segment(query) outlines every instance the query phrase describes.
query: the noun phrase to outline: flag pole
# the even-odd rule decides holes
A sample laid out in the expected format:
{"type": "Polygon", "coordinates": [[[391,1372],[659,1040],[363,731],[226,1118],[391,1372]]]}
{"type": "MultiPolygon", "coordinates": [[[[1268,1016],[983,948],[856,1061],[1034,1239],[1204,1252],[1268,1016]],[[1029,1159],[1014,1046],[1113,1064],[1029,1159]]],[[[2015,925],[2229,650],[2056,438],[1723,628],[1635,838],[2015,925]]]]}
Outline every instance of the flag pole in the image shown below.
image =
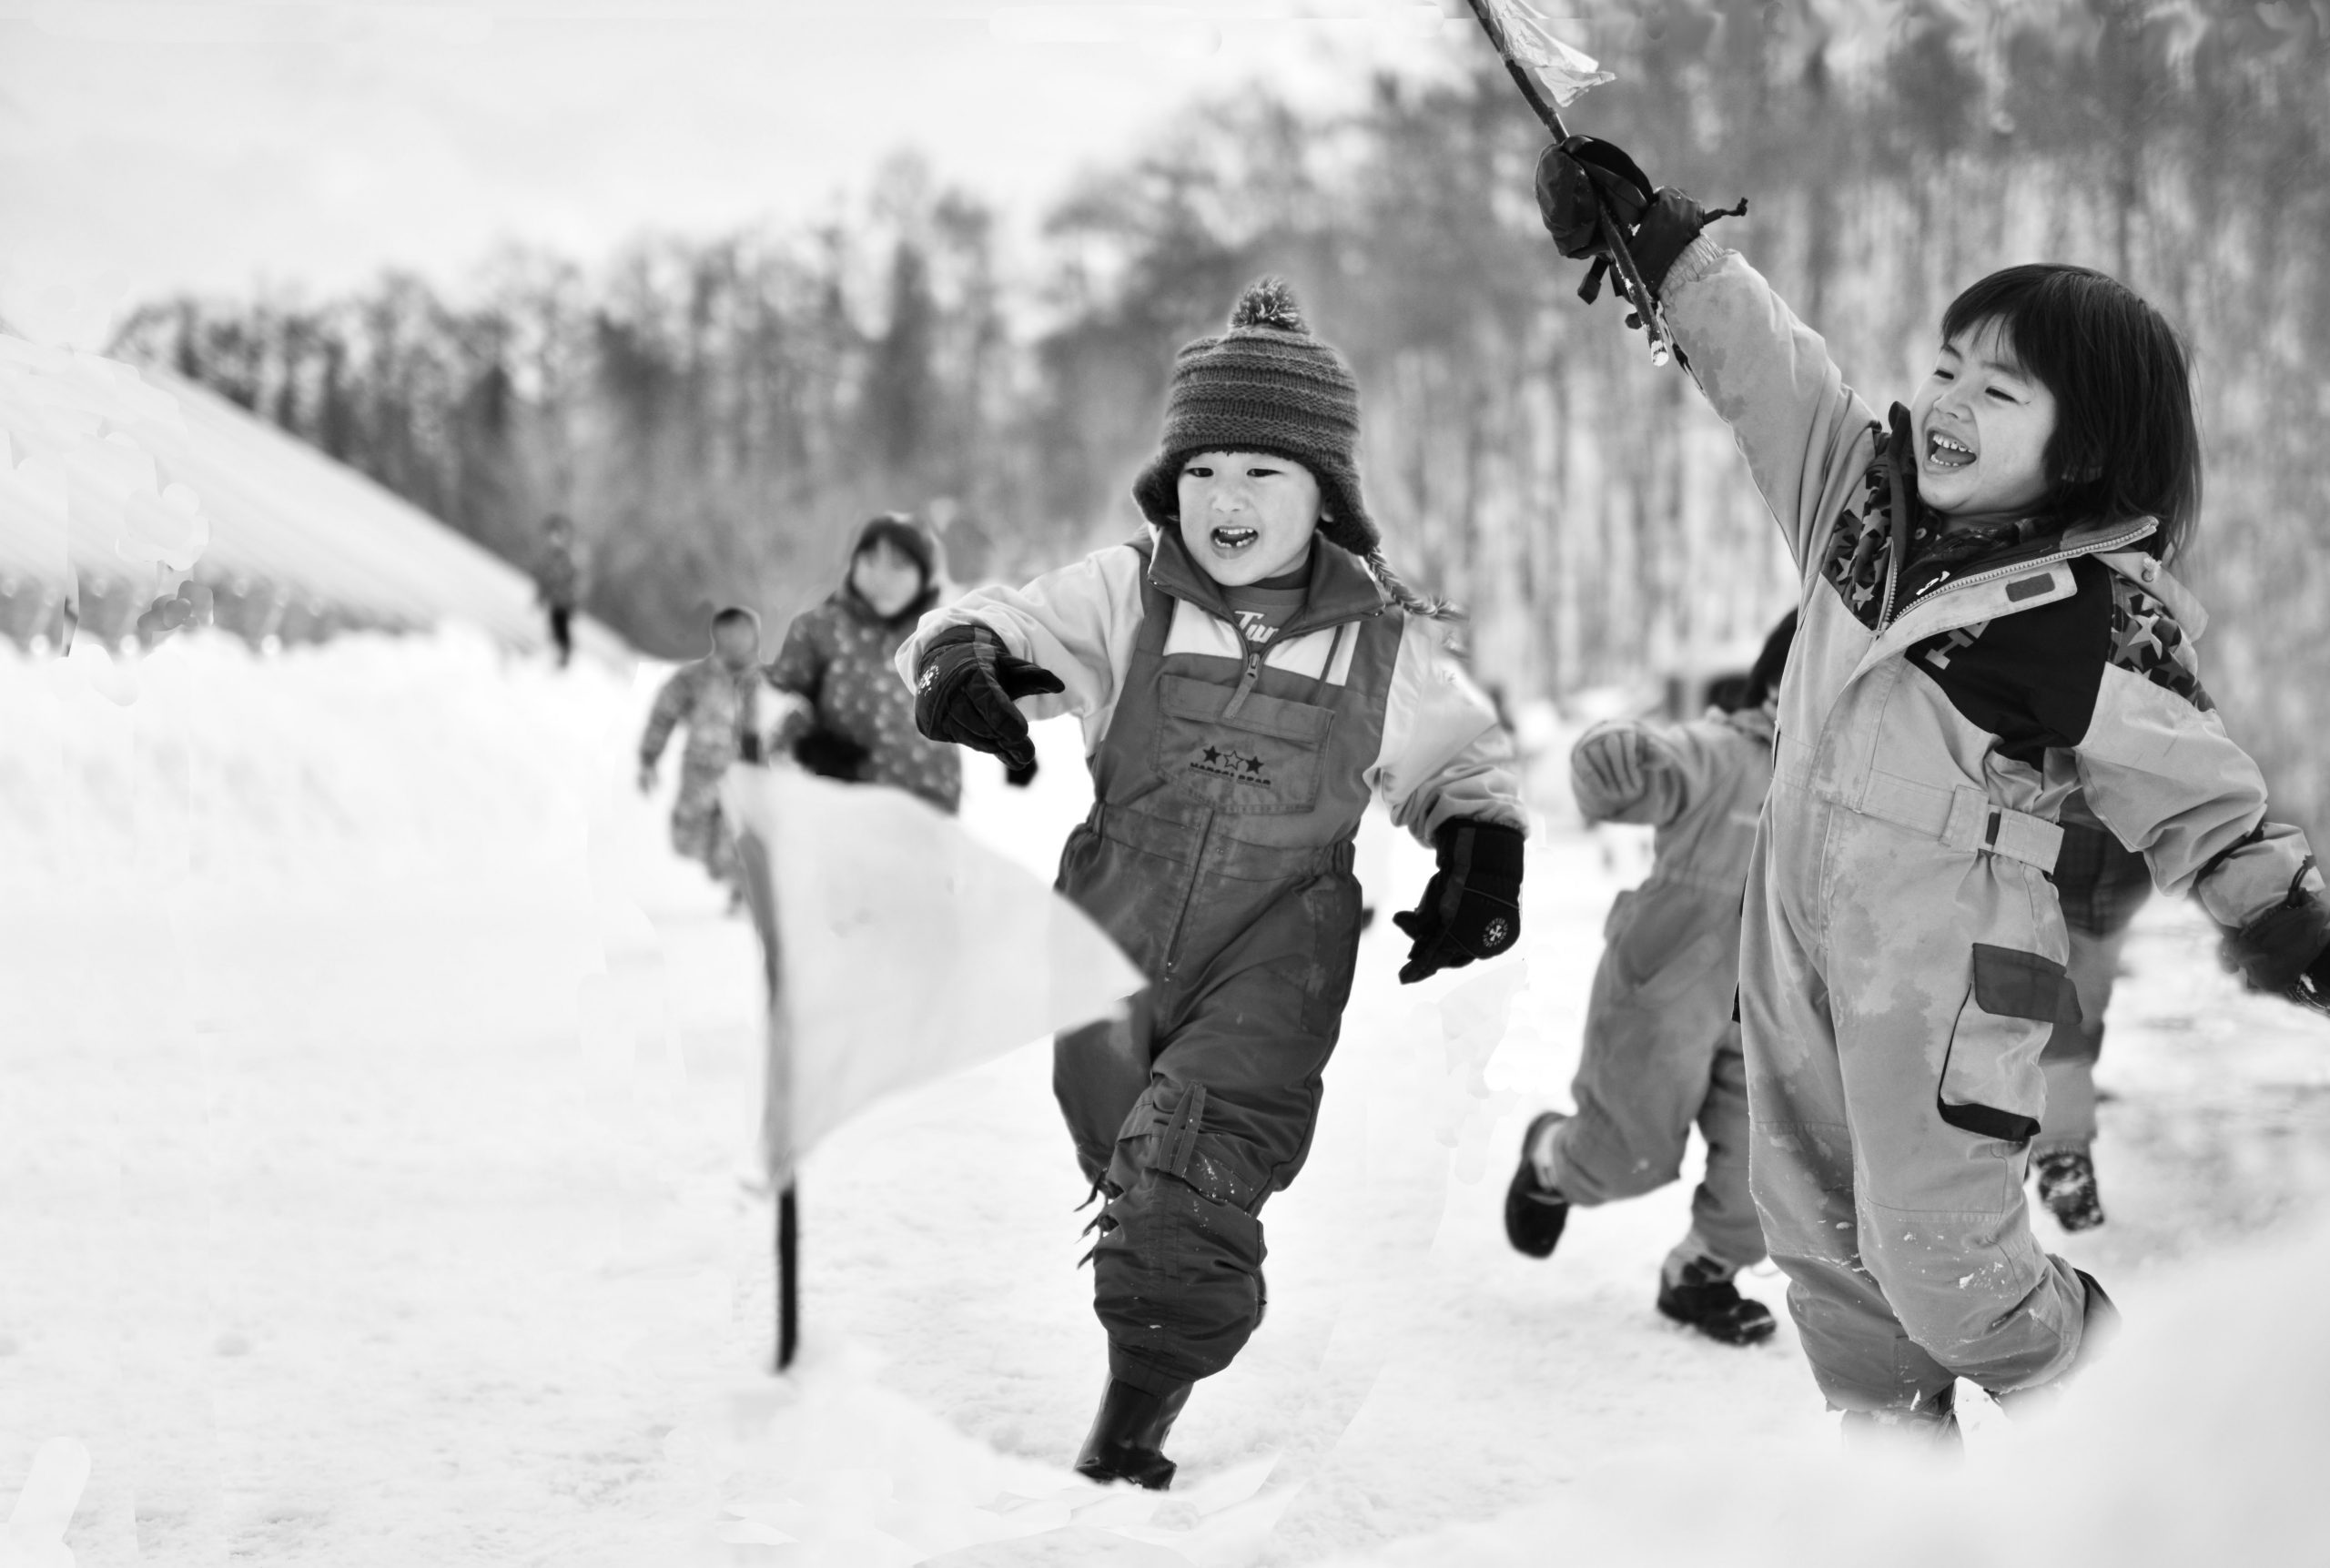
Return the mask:
{"type": "Polygon", "coordinates": [[[775,1316],[775,1371],[786,1371],[795,1356],[799,1330],[797,1185],[793,1147],[792,1022],[784,979],[785,968],[767,850],[755,835],[740,834],[735,857],[763,950],[765,987],[765,1068],[761,1152],[775,1202],[774,1248],[775,1316]]]}
{"type": "MultiPolygon", "coordinates": [[[[1672,340],[1660,303],[1642,278],[1604,193],[1596,186],[1592,189],[1611,265],[1619,286],[1646,332],[1653,366],[1665,366],[1671,357],[1672,340]]],[[[1529,106],[1557,141],[1565,141],[1570,136],[1557,108],[1516,56],[1507,28],[1488,0],[1468,0],[1469,6],[1529,106]]]]}

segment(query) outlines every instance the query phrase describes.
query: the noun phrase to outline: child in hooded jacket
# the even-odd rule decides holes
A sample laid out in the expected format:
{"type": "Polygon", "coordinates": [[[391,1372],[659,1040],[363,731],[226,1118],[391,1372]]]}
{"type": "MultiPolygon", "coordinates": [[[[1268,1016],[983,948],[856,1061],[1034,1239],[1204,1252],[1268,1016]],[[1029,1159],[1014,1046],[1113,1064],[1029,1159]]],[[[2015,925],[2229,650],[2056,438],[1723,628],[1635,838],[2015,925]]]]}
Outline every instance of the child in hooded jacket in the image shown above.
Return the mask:
{"type": "Polygon", "coordinates": [[[1302,1168],[1352,976],[1362,920],[1352,838],[1372,795],[1440,856],[1419,908],[1394,917],[1413,942],[1403,981],[1509,951],[1517,936],[1525,814],[1510,744],[1486,700],[1445,650],[1441,622],[1385,566],[1356,474],[1357,386],[1340,354],[1311,334],[1284,285],[1267,278],[1241,298],[1227,332],[1186,345],[1171,377],[1161,449],[1134,485],[1148,532],[1016,590],[980,590],[927,618],[897,663],[917,689],[921,729],[1022,763],[1033,759],[1023,713],[1081,720],[1097,802],[1063,852],[1059,885],[1109,932],[1150,979],[1128,1017],[1059,1037],[1054,1083],[1085,1177],[1106,1199],[1094,1254],[1095,1309],[1109,1336],[1109,1381],[1077,1467],[1089,1476],[1163,1487],[1174,1471],[1160,1447],[1193,1382],[1229,1365],[1263,1314],[1261,1205],[1302,1168]]]}
{"type": "Polygon", "coordinates": [[[2191,891],[2227,934],[2227,956],[2254,986],[2330,1009],[2330,906],[2302,834],[2268,817],[2263,776],[2226,733],[2195,673],[2198,607],[2164,569],[2197,521],[2201,453],[2183,345],[2153,308],[2103,274],[2056,264],[2014,267],[1978,281],[1944,312],[1935,369],[1910,404],[1879,418],[1754,269],[1702,232],[1715,216],[1677,191],[1654,191],[1631,159],[1606,144],[1575,137],[1548,149],[1537,169],[1541,213],[1565,256],[1607,250],[1597,190],[1622,227],[1700,386],[1732,429],[1801,572],[1800,626],[1781,690],[1773,774],[1747,894],[1739,981],[1752,1124],[1751,1187],[1818,1383],[1854,1431],[1893,1427],[1954,1441],[1954,1380],[2009,1396],[2061,1380],[2115,1315],[2097,1281],[2035,1244],[2022,1194],[2030,1148],[2047,1114],[2041,1054],[2065,1003],[2067,940],[2055,885],[2062,804],[2073,790],[2169,892],[2191,891]]]}
{"type": "Polygon", "coordinates": [[[827,599],[794,618],[776,657],[765,669],[774,689],[798,701],[778,723],[774,742],[810,772],[846,781],[882,784],[906,790],[951,815],[957,808],[962,784],[957,748],[924,738],[914,727],[914,695],[897,680],[891,662],[920,617],[937,604],[941,590],[937,541],[913,519],[897,512],[870,520],[858,532],[842,585],[827,599]]]}
{"type": "Polygon", "coordinates": [[[1676,1179],[1695,1123],[1707,1143],[1706,1174],[1693,1195],[1691,1229],[1663,1262],[1655,1303],[1660,1313],[1724,1343],[1754,1344],[1770,1337],[1778,1326],[1768,1307],[1737,1292],[1734,1277],[1767,1254],[1748,1183],[1748,1111],[1738,1025],[1735,1016],[1742,894],[1771,766],[1773,706],[1797,618],[1791,613],[1773,631],[1732,707],[1680,725],[1626,719],[1594,725],[1572,750],[1573,789],[1585,819],[1648,824],[1657,829],[1651,875],[1615,902],[1606,926],[1606,947],[1594,976],[1579,1066],[1571,1089],[1575,1113],[1544,1112],[1530,1122],[1504,1208],[1507,1239],[1527,1257],[1551,1256],[1573,1205],[1591,1206],[1645,1194],[1676,1179]]]}

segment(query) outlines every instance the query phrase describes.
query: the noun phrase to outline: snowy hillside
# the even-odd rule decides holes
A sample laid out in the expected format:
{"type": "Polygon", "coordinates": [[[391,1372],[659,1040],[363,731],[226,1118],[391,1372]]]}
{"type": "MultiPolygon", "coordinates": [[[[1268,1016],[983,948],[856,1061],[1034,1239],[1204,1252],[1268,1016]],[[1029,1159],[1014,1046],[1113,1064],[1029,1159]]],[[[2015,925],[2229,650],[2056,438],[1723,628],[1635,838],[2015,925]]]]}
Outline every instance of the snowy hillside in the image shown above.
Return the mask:
{"type": "MultiPolygon", "coordinates": [[[[1945,1472],[1847,1462],[1788,1330],[1747,1352],[1685,1336],[1651,1311],[1654,1269],[1686,1222],[1686,1188],[1575,1217],[1555,1259],[1531,1264],[1505,1248],[1496,1209],[1525,1114],[1562,1103],[1604,912],[1641,846],[1578,830],[1556,799],[1535,848],[1522,959],[1398,987],[1395,933],[1376,923],[1308,1169],[1269,1209],[1271,1317],[1238,1365],[1198,1390],[1170,1446],[1182,1477],[1165,1495],[1092,1489],[1066,1468],[1100,1390],[1103,1348],[1078,1259],[1080,1189],[1039,1046],[876,1109],[816,1151],[802,1174],[805,1351],[795,1376],[771,1378],[767,1204],[742,1186],[757,1106],[756,973],[747,931],[663,844],[663,808],[631,787],[635,733],[659,672],[584,660],[564,676],[460,632],[423,640],[362,635],[262,659],[223,635],[177,637],[132,667],[86,646],[62,663],[0,653],[0,865],[7,866],[0,1202],[0,1475],[21,1475],[43,1439],[77,1436],[94,1465],[68,1543],[78,1563],[348,1564],[1172,1564],[1981,1562],[2013,1552],[2078,1563],[2297,1559],[2330,1448],[2330,1354],[2313,1321],[2330,1279],[2330,1029],[2233,990],[2183,906],[2146,911],[2103,1060],[2105,1229],[2050,1243],[2104,1276],[2132,1324],[2119,1349],[2056,1414],[2018,1426],[1970,1398],[1968,1461],[1945,1472]]],[[[1033,791],[970,762],[967,823],[1044,874],[1083,800],[1073,731],[1048,725],[1033,791]]],[[[1377,833],[1360,857],[1379,912],[1407,904],[1430,869],[1423,850],[1377,833]]],[[[1744,1281],[1778,1308],[1778,1279],[1744,1281]]]]}

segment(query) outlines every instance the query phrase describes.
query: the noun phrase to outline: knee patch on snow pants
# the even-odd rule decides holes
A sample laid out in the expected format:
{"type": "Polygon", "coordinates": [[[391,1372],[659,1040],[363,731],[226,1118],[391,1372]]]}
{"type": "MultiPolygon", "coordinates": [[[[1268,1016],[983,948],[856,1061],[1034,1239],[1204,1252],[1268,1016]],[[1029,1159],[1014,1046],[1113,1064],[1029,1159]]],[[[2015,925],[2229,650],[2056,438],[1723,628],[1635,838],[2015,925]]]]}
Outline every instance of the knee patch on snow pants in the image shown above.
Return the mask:
{"type": "Polygon", "coordinates": [[[1242,1348],[1259,1318],[1264,1245],[1257,1212],[1272,1186],[1252,1147],[1206,1126],[1207,1086],[1192,1083],[1174,1090],[1160,1084],[1142,1098],[1120,1134],[1107,1179],[1115,1192],[1105,1209],[1108,1223],[1094,1250],[1095,1309],[1110,1335],[1112,1372],[1137,1383],[1191,1381],[1224,1369],[1242,1348]]]}

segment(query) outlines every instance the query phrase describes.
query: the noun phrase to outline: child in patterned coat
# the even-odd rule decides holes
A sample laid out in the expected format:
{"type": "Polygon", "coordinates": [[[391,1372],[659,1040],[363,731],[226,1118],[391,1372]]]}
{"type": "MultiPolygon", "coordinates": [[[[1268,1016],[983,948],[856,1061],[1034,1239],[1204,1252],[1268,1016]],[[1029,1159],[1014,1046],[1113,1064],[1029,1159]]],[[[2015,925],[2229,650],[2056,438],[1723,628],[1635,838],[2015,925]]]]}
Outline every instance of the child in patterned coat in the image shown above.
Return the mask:
{"type": "MultiPolygon", "coordinates": [[[[940,597],[937,541],[914,520],[895,511],[870,520],[858,533],[843,584],[826,600],[795,618],[765,675],[772,686],[798,699],[795,711],[779,723],[775,741],[807,770],[824,776],[898,786],[951,814],[957,809],[962,782],[957,748],[923,738],[915,726],[914,698],[890,668],[897,649],[940,597]]],[[[1023,784],[1033,775],[1032,766],[1012,782],[1023,784]]]]}

